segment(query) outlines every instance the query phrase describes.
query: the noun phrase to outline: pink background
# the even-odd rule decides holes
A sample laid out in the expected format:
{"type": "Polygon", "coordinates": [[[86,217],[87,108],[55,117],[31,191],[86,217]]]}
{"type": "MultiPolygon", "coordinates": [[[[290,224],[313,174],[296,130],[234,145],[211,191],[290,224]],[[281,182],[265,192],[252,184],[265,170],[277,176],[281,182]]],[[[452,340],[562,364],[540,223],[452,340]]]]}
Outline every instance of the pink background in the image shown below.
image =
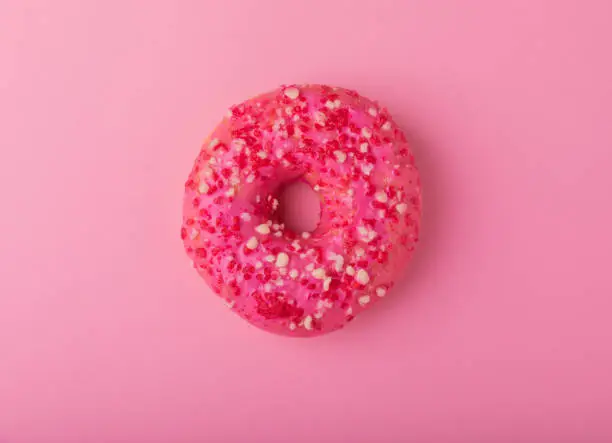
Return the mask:
{"type": "Polygon", "coordinates": [[[365,1],[1,0],[0,11],[0,443],[177,442],[600,442],[612,440],[612,233],[612,62],[610,58],[612,2],[605,0],[379,0],[365,1]],[[190,268],[179,238],[182,186],[202,139],[230,104],[285,82],[323,82],[351,87],[386,104],[410,134],[422,172],[425,209],[423,241],[408,274],[393,296],[344,330],[319,339],[291,340],[258,331],[227,310],[190,268]]]}

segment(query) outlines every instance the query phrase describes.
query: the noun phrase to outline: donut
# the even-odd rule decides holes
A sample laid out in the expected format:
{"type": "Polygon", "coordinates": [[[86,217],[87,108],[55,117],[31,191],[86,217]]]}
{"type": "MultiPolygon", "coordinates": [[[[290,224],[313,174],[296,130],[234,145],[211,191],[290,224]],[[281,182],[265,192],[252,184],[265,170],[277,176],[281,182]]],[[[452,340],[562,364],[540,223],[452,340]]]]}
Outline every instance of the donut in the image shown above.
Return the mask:
{"type": "Polygon", "coordinates": [[[342,328],[362,312],[386,296],[402,273],[418,242],[421,210],[421,185],[413,155],[403,133],[391,117],[387,109],[349,89],[309,84],[305,85],[286,85],[233,106],[203,144],[185,186],[181,235],[187,253],[198,273],[234,312],[259,328],[278,334],[300,337],[316,336],[342,328]],[[313,232],[296,232],[284,224],[279,207],[279,196],[285,186],[300,180],[310,185],[320,200],[320,220],[313,232]]]}

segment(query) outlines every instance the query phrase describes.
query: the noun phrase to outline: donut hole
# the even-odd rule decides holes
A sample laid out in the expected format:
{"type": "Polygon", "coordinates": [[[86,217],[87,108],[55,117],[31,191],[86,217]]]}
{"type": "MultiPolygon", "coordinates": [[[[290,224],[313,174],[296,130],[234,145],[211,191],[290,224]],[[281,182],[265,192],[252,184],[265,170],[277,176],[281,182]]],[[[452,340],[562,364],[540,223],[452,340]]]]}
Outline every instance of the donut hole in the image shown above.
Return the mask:
{"type": "Polygon", "coordinates": [[[321,209],[319,196],[308,183],[302,180],[296,180],[285,185],[280,189],[279,196],[279,205],[278,214],[281,222],[285,224],[285,228],[293,231],[297,233],[314,231],[317,227],[320,221],[321,215],[321,209]]]}

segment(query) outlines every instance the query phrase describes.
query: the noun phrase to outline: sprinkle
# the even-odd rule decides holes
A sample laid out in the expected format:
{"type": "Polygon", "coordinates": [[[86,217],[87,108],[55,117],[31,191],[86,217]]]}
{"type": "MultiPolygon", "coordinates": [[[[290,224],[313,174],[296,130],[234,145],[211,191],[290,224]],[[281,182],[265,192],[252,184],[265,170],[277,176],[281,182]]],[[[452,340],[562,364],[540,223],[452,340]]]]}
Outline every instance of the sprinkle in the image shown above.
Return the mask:
{"type": "Polygon", "coordinates": [[[390,130],[391,128],[391,123],[388,121],[384,123],[381,128],[384,130],[390,130]]]}
{"type": "Polygon", "coordinates": [[[378,113],[376,109],[374,108],[369,108],[368,111],[369,115],[373,117],[376,117],[378,113]]]}
{"type": "Polygon", "coordinates": [[[323,286],[323,291],[325,292],[329,290],[329,287],[332,280],[331,277],[327,277],[324,279],[323,286]]]}
{"type": "Polygon", "coordinates": [[[247,221],[247,222],[251,220],[251,218],[250,214],[245,212],[246,213],[242,213],[240,217],[241,217],[242,220],[247,221]]]}
{"type": "Polygon", "coordinates": [[[365,254],[365,252],[363,248],[356,248],[355,251],[355,255],[359,258],[363,257],[365,254]]]}
{"type": "Polygon", "coordinates": [[[351,276],[355,275],[355,270],[352,266],[348,266],[346,269],[346,273],[350,276],[351,276]]]}
{"type": "Polygon", "coordinates": [[[365,285],[368,283],[370,279],[368,273],[364,269],[360,269],[357,273],[355,278],[357,282],[363,285],[365,285]]]}
{"type": "Polygon", "coordinates": [[[336,255],[334,267],[337,272],[339,272],[341,271],[344,264],[344,257],[340,255],[338,255],[337,257],[336,255]]]}
{"type": "Polygon", "coordinates": [[[407,204],[403,203],[401,203],[396,206],[397,213],[403,214],[407,211],[408,207],[407,204]]]}
{"type": "Polygon", "coordinates": [[[296,324],[294,322],[290,322],[292,323],[289,323],[289,329],[293,331],[294,330],[297,328],[296,324]]]}
{"type": "Polygon", "coordinates": [[[276,264],[276,267],[284,267],[288,265],[289,259],[288,255],[285,253],[282,252],[277,255],[275,266],[276,264]]]}
{"type": "Polygon", "coordinates": [[[378,191],[380,192],[376,192],[375,197],[377,201],[384,203],[386,203],[388,200],[387,194],[383,191],[378,191]]]}
{"type": "Polygon", "coordinates": [[[326,115],[319,111],[315,111],[313,115],[316,122],[319,123],[325,123],[326,119],[326,115]]]}
{"type": "Polygon", "coordinates": [[[313,328],[312,324],[313,320],[311,316],[310,315],[306,317],[305,317],[303,322],[305,329],[310,330],[314,329],[313,328]]]}
{"type": "Polygon", "coordinates": [[[273,210],[276,210],[277,209],[279,205],[279,201],[276,199],[275,198],[272,202],[272,206],[273,210]]]}
{"type": "Polygon", "coordinates": [[[246,246],[247,248],[252,250],[256,249],[259,243],[256,237],[252,237],[247,241],[246,246]]]}
{"type": "Polygon", "coordinates": [[[257,261],[255,264],[255,268],[257,269],[261,269],[263,266],[262,262],[261,261],[257,261]]]}
{"type": "Polygon", "coordinates": [[[344,163],[347,157],[346,153],[345,153],[341,151],[337,150],[333,152],[333,153],[339,163],[344,163]]]}
{"type": "Polygon", "coordinates": [[[295,279],[299,274],[297,270],[296,269],[292,269],[289,273],[290,278],[295,279]]]}
{"type": "Polygon", "coordinates": [[[378,287],[376,290],[376,293],[378,297],[384,297],[386,293],[386,288],[382,287],[378,287]]]}
{"type": "Polygon", "coordinates": [[[268,158],[267,157],[267,153],[264,151],[259,151],[257,154],[258,157],[262,159],[268,158]]]}
{"type": "Polygon", "coordinates": [[[323,313],[319,312],[315,312],[313,315],[314,318],[317,319],[321,319],[323,317],[323,313]]]}
{"type": "Polygon", "coordinates": [[[360,152],[364,153],[368,152],[368,144],[366,143],[361,143],[360,146],[360,152]]]}
{"type": "Polygon", "coordinates": [[[368,139],[371,138],[372,134],[372,131],[368,128],[367,127],[363,127],[361,131],[361,135],[366,138],[368,139]]]}
{"type": "Polygon", "coordinates": [[[220,142],[221,141],[217,138],[215,138],[211,140],[209,144],[209,148],[211,148],[211,149],[217,146],[220,142]]]}
{"type": "Polygon", "coordinates": [[[226,301],[226,304],[229,309],[232,309],[236,302],[233,300],[229,301],[226,301]]]}
{"type": "Polygon", "coordinates": [[[323,268],[316,268],[312,273],[313,277],[317,279],[324,279],[326,276],[325,269],[323,268]]]}
{"type": "Polygon", "coordinates": [[[361,169],[364,174],[369,176],[374,167],[374,165],[370,164],[365,164],[361,166],[361,169]]]}
{"type": "Polygon", "coordinates": [[[302,234],[302,238],[305,239],[306,239],[310,238],[311,234],[308,232],[303,232],[302,234]]]}
{"type": "Polygon", "coordinates": [[[274,282],[277,287],[281,287],[284,286],[284,281],[281,279],[279,279],[274,282]]]}
{"type": "Polygon", "coordinates": [[[195,229],[194,228],[191,232],[190,237],[191,240],[193,240],[197,238],[199,234],[199,231],[195,229]]]}
{"type": "Polygon", "coordinates": [[[207,193],[209,189],[209,185],[205,182],[200,182],[198,189],[201,194],[203,194],[207,193]]]}
{"type": "Polygon", "coordinates": [[[298,240],[294,240],[291,244],[295,251],[300,251],[301,249],[301,245],[300,245],[298,240]]]}
{"type": "Polygon", "coordinates": [[[235,188],[232,187],[226,191],[225,195],[229,197],[233,197],[235,194],[235,188]]]}
{"type": "Polygon", "coordinates": [[[320,190],[320,186],[319,185],[315,185],[313,188],[314,191],[317,192],[320,190]]]}
{"type": "Polygon", "coordinates": [[[284,95],[289,98],[289,99],[294,100],[299,96],[300,92],[297,88],[293,87],[291,87],[284,90],[284,95]]]}
{"type": "Polygon", "coordinates": [[[272,285],[268,283],[267,282],[264,286],[264,291],[267,292],[271,292],[272,290],[272,285]]]}
{"type": "Polygon", "coordinates": [[[352,197],[352,195],[353,197],[355,193],[354,189],[350,188],[352,189],[348,189],[347,194],[352,197]]]}
{"type": "Polygon", "coordinates": [[[367,305],[370,301],[370,297],[369,295],[365,295],[358,298],[358,301],[361,306],[363,306],[367,305]]]}
{"type": "Polygon", "coordinates": [[[314,267],[314,264],[312,263],[310,263],[305,267],[306,271],[310,272],[313,271],[314,267]]]}
{"type": "Polygon", "coordinates": [[[259,233],[259,234],[266,235],[270,233],[270,229],[268,225],[266,224],[261,224],[256,227],[255,226],[255,231],[259,233]]]}
{"type": "Polygon", "coordinates": [[[275,261],[275,256],[271,255],[267,255],[265,258],[266,261],[271,263],[275,261]]]}
{"type": "Polygon", "coordinates": [[[347,310],[346,311],[346,315],[348,316],[352,315],[353,312],[352,307],[353,306],[349,306],[347,310]]]}
{"type": "Polygon", "coordinates": [[[247,184],[248,183],[252,183],[255,179],[255,176],[253,174],[249,174],[246,179],[247,184]]]}

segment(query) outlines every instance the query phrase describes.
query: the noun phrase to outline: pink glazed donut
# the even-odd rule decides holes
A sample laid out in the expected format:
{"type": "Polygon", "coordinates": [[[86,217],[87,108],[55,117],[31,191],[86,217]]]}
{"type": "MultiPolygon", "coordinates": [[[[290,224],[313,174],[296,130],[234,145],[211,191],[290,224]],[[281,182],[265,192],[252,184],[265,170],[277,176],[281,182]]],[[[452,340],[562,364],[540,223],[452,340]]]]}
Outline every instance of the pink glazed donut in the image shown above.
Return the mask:
{"type": "Polygon", "coordinates": [[[421,195],[419,175],[405,137],[385,108],[351,90],[320,85],[289,85],[246,101],[230,108],[230,112],[205,141],[185,186],[184,212],[181,236],[194,267],[216,293],[226,301],[231,309],[251,323],[268,331],[291,336],[315,336],[341,328],[388,293],[410,257],[418,240],[421,206],[421,195]],[[313,232],[292,232],[280,217],[278,196],[284,186],[296,180],[305,180],[319,195],[322,218],[313,232]]]}

